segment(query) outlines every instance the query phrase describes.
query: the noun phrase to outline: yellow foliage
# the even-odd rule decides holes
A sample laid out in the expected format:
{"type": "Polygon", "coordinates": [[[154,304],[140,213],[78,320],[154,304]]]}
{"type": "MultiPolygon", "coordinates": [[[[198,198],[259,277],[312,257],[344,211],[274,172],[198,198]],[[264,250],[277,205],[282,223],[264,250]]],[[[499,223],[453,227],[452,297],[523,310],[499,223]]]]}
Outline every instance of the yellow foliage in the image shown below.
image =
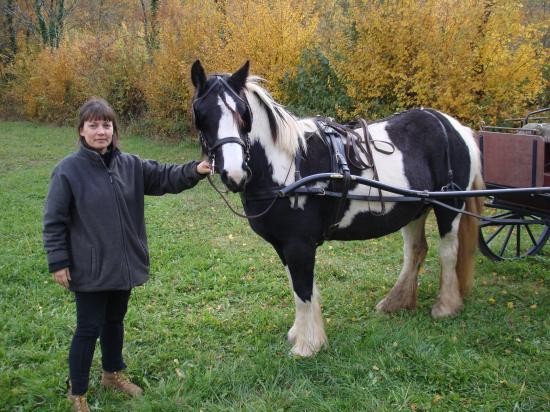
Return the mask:
{"type": "Polygon", "coordinates": [[[270,81],[270,90],[277,99],[281,97],[278,87],[284,76],[293,74],[304,49],[314,47],[316,40],[315,36],[319,19],[315,12],[315,0],[280,0],[275,2],[254,0],[226,0],[225,5],[226,14],[225,27],[225,32],[227,36],[227,43],[223,53],[229,68],[238,67],[246,60],[251,60],[252,72],[270,81]]]}
{"type": "Polygon", "coordinates": [[[137,93],[132,91],[142,89],[140,77],[146,60],[143,48],[128,43],[131,36],[123,26],[119,28],[118,38],[108,42],[96,36],[84,35],[76,35],[67,39],[59,48],[49,48],[36,51],[30,50],[16,54],[17,58],[10,70],[14,78],[10,85],[9,96],[12,103],[21,107],[24,115],[28,118],[51,122],[66,123],[75,120],[77,108],[90,96],[101,96],[108,99],[119,114],[123,115],[131,101],[128,99],[137,93]]]}
{"type": "Polygon", "coordinates": [[[77,63],[79,59],[75,54],[79,54],[81,50],[64,47],[57,49],[45,49],[33,54],[18,54],[17,59],[12,69],[17,75],[10,91],[11,100],[22,108],[24,115],[30,118],[49,122],[54,121],[60,123],[65,122],[75,117],[75,107],[78,107],[85,97],[84,91],[87,87],[87,80],[79,76],[77,63]]]}
{"type": "Polygon", "coordinates": [[[329,37],[331,61],[341,79],[347,84],[348,93],[356,102],[356,113],[373,117],[416,106],[431,106],[475,123],[484,118],[492,118],[523,112],[526,102],[535,97],[544,87],[541,72],[544,56],[541,44],[532,26],[523,26],[520,2],[511,0],[494,2],[479,0],[411,0],[376,2],[357,0],[346,11],[340,10],[340,27],[329,37]]]}
{"type": "Polygon", "coordinates": [[[65,123],[74,118],[77,107],[90,95],[99,95],[108,99],[123,118],[130,120],[144,113],[149,124],[162,134],[179,135],[188,127],[192,92],[189,71],[194,60],[200,59],[208,72],[230,72],[250,59],[252,72],[270,81],[268,87],[276,99],[284,102],[283,84],[289,79],[297,79],[292,93],[320,103],[324,112],[341,117],[360,115],[373,119],[396,111],[419,106],[433,107],[450,113],[476,126],[481,119],[490,120],[524,114],[529,103],[544,92],[543,67],[549,65],[550,55],[541,40],[549,22],[525,17],[520,0],[380,0],[163,0],[155,17],[155,28],[158,32],[158,48],[146,49],[142,10],[137,2],[118,0],[91,6],[67,27],[64,40],[58,49],[37,50],[21,40],[14,65],[0,67],[2,103],[12,105],[28,118],[65,123]]]}
{"type": "Polygon", "coordinates": [[[146,91],[150,117],[155,121],[156,128],[165,133],[180,132],[181,128],[177,124],[188,119],[193,89],[190,80],[190,67],[194,60],[200,59],[208,72],[229,72],[238,68],[247,60],[251,60],[252,72],[269,80],[273,86],[270,90],[277,95],[280,80],[294,69],[302,52],[312,42],[318,20],[312,15],[313,1],[282,0],[277,2],[250,0],[237,1],[191,0],[187,1],[169,0],[163,3],[160,15],[160,48],[155,53],[149,70],[146,91]]]}
{"type": "Polygon", "coordinates": [[[199,59],[208,67],[218,65],[222,42],[220,34],[223,20],[223,14],[215,1],[191,0],[186,1],[174,0],[168,0],[161,3],[159,35],[160,41],[160,48],[154,53],[152,62],[147,72],[147,82],[145,88],[150,117],[159,131],[170,134],[181,131],[181,123],[187,123],[192,93],[192,87],[190,79],[190,67],[194,60],[199,59]]]}

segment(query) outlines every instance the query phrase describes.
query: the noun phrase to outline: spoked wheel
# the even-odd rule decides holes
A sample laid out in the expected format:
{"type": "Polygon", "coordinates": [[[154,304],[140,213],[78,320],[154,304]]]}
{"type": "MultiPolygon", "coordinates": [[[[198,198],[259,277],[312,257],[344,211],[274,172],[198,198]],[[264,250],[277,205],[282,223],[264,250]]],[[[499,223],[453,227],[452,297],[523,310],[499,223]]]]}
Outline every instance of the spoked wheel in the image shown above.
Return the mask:
{"type": "Polygon", "coordinates": [[[509,209],[495,203],[496,202],[486,203],[484,214],[486,216],[502,219],[512,219],[518,221],[510,224],[487,222],[481,221],[479,231],[480,235],[479,244],[480,251],[486,256],[494,260],[520,259],[526,256],[537,254],[541,251],[550,235],[550,226],[548,219],[544,219],[539,216],[522,211],[509,209]]]}

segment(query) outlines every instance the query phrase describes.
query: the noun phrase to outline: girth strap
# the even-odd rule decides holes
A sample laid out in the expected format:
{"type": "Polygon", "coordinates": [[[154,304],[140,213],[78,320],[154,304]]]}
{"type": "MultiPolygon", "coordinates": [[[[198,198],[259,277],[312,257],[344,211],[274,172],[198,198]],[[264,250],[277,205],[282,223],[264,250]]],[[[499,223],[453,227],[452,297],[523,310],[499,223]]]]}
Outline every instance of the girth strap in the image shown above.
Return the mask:
{"type": "Polygon", "coordinates": [[[345,150],[342,139],[331,133],[330,139],[339,170],[343,176],[341,190],[341,196],[339,199],[337,207],[332,219],[332,224],[327,229],[325,233],[325,238],[329,238],[332,233],[338,226],[343,216],[345,206],[351,182],[351,175],[345,154],[345,150]]]}

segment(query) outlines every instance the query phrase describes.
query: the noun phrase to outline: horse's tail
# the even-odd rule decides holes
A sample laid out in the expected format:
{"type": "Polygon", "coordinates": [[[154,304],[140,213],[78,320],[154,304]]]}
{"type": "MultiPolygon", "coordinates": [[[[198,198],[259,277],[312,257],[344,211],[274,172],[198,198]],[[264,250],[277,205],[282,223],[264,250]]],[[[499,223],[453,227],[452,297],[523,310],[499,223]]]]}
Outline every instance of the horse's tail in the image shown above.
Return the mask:
{"type": "MultiPolygon", "coordinates": [[[[458,249],[456,270],[458,279],[460,292],[462,297],[468,294],[472,288],[473,284],[475,260],[474,257],[478,245],[479,227],[479,220],[475,217],[463,214],[460,219],[458,235],[459,244],[458,249]]],[[[470,197],[465,200],[466,205],[465,210],[479,215],[482,212],[484,199],[481,197],[470,197]]],[[[480,190],[484,189],[485,185],[479,170],[478,170],[474,179],[471,190],[480,190]]]]}

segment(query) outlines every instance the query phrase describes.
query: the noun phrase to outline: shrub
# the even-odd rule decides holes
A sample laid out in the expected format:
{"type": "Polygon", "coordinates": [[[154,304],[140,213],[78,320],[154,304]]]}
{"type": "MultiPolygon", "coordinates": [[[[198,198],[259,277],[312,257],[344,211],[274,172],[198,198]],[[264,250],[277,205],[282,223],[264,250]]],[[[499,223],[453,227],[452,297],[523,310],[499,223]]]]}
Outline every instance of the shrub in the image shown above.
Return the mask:
{"type": "Polygon", "coordinates": [[[328,41],[331,45],[330,59],[349,94],[355,101],[355,113],[375,117],[416,106],[431,106],[451,113],[464,120],[476,123],[483,118],[494,120],[498,115],[507,116],[519,111],[543,89],[541,70],[543,55],[539,34],[531,25],[524,25],[519,1],[489,2],[478,0],[425,0],[421,6],[414,0],[405,0],[398,2],[373,2],[359,0],[352,3],[348,10],[341,9],[341,25],[328,41]]]}
{"type": "Polygon", "coordinates": [[[320,48],[304,50],[294,76],[286,75],[281,84],[282,93],[288,106],[299,115],[303,116],[320,115],[332,117],[337,117],[341,120],[348,120],[347,113],[351,112],[353,103],[329,62],[320,48]]]}

